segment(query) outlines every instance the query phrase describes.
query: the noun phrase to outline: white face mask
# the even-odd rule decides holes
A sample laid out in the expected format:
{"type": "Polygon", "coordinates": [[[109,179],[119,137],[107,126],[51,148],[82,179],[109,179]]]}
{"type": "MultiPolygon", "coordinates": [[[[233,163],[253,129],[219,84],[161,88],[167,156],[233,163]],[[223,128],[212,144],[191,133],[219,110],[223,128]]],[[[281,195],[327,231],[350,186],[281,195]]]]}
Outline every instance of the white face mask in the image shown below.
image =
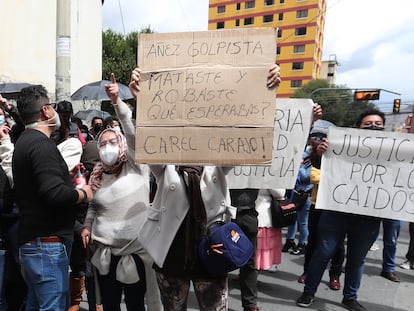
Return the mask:
{"type": "Polygon", "coordinates": [[[109,144],[106,144],[105,147],[100,149],[99,151],[99,155],[100,159],[105,165],[110,166],[114,165],[118,159],[119,153],[119,146],[113,146],[109,144]]]}
{"type": "Polygon", "coordinates": [[[48,125],[50,126],[54,126],[56,131],[58,129],[61,127],[61,123],[60,119],[59,114],[55,111],[54,117],[48,120],[52,120],[54,119],[54,123],[48,125]]]}
{"type": "Polygon", "coordinates": [[[0,125],[6,124],[5,123],[5,119],[4,115],[0,115],[0,125]]]}
{"type": "Polygon", "coordinates": [[[49,119],[42,121],[31,123],[26,125],[25,127],[28,128],[36,126],[43,126],[54,127],[55,129],[56,130],[60,128],[61,127],[61,123],[59,115],[55,110],[55,113],[53,117],[49,119]],[[49,123],[43,124],[41,123],[45,122],[49,122],[50,120],[54,120],[54,123],[50,124],[49,123]]]}
{"type": "Polygon", "coordinates": [[[116,126],[111,129],[120,133],[121,131],[120,126],[116,126]]]}

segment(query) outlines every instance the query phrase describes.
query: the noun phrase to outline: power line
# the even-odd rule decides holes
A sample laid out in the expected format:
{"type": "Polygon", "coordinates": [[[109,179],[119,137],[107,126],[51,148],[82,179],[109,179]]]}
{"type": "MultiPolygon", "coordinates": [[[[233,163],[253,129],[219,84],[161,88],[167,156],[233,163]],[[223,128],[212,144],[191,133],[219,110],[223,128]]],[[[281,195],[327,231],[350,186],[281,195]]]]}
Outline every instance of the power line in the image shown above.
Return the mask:
{"type": "Polygon", "coordinates": [[[184,17],[185,22],[189,31],[191,31],[190,26],[188,22],[187,15],[186,17],[185,11],[182,4],[180,0],[177,0],[177,1],[179,5],[181,10],[184,17]]]}
{"type": "Polygon", "coordinates": [[[121,20],[123,28],[123,33],[125,37],[126,35],[126,34],[124,22],[123,14],[120,0],[118,0],[119,10],[120,10],[121,20]]]}

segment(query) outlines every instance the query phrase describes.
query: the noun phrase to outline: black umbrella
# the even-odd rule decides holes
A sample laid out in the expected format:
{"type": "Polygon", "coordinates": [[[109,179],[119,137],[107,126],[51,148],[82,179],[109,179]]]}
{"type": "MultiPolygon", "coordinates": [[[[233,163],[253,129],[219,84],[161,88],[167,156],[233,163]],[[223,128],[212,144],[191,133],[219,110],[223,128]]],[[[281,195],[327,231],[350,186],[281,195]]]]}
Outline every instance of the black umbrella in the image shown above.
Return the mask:
{"type": "MultiPolygon", "coordinates": [[[[72,94],[71,99],[74,100],[100,100],[98,101],[106,100],[110,100],[106,94],[105,88],[105,84],[111,84],[111,81],[107,80],[102,80],[90,83],[89,83],[81,87],[75,92],[72,94]]],[[[127,85],[117,82],[119,89],[119,98],[125,100],[133,98],[133,97],[127,85]]]]}
{"type": "Polygon", "coordinates": [[[111,116],[108,112],[94,109],[87,109],[89,110],[85,110],[79,111],[75,114],[72,116],[81,119],[81,120],[90,121],[95,117],[99,117],[103,119],[107,118],[107,117],[111,116]]]}
{"type": "Polygon", "coordinates": [[[4,98],[11,99],[16,99],[22,89],[29,86],[33,86],[34,84],[19,82],[2,82],[4,83],[0,83],[0,93],[4,98]]]}

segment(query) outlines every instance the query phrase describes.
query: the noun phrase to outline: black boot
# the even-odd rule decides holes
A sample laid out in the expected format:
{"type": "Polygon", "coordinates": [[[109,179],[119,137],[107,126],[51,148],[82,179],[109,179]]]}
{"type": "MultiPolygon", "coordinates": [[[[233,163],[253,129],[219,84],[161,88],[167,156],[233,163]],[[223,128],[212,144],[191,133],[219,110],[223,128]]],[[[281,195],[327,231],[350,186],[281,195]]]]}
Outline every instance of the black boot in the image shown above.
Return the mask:
{"type": "Polygon", "coordinates": [[[296,245],[293,239],[286,239],[286,241],[282,249],[282,252],[286,252],[285,253],[292,249],[293,250],[295,249],[296,245]]]}

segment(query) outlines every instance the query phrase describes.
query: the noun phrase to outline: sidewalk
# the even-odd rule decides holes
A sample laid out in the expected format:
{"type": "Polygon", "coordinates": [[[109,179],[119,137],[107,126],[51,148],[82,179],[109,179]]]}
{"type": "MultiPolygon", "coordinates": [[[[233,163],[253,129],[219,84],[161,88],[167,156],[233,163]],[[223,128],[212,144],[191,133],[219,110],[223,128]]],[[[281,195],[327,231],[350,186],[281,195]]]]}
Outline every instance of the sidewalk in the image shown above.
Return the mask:
{"type": "MultiPolygon", "coordinates": [[[[258,282],[259,307],[261,311],[271,311],[280,310],[284,311],[299,310],[340,311],[346,310],[341,306],[342,291],[333,291],[328,288],[329,275],[327,270],[315,296],[315,302],[307,309],[296,306],[295,301],[303,291],[303,284],[298,284],[297,279],[302,272],[303,256],[296,256],[286,253],[282,253],[282,263],[276,273],[260,272],[258,282]]],[[[397,265],[396,272],[401,278],[401,283],[394,283],[380,276],[382,259],[382,231],[377,242],[381,249],[368,252],[367,260],[358,299],[369,311],[407,311],[414,310],[414,270],[404,270],[398,267],[405,259],[405,254],[408,248],[409,239],[408,232],[408,223],[404,223],[400,235],[398,242],[396,261],[397,265]]],[[[242,311],[239,284],[235,278],[238,272],[232,272],[229,277],[229,311],[242,311]]],[[[197,302],[193,293],[191,291],[188,304],[188,310],[193,311],[198,310],[197,302]]],[[[82,302],[82,310],[87,310],[87,302],[82,302]]],[[[121,310],[126,310],[124,304],[121,310]]],[[[343,274],[340,281],[343,283],[343,274]]]]}

